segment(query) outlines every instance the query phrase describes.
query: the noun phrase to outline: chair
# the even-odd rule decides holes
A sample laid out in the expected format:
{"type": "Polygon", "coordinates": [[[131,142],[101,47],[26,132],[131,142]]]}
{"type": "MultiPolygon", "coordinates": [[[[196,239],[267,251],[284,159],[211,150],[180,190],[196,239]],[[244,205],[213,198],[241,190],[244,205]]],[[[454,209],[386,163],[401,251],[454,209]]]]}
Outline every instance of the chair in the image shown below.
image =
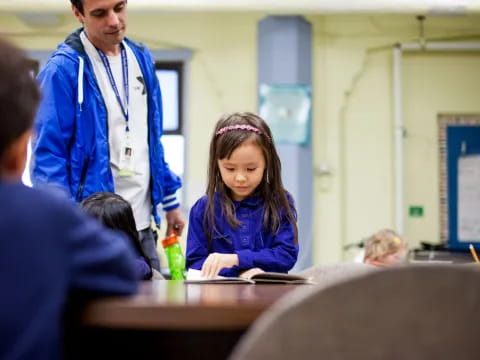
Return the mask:
{"type": "Polygon", "coordinates": [[[230,360],[303,359],[354,360],[417,359],[478,359],[480,351],[479,343],[480,331],[480,268],[435,265],[431,266],[407,266],[376,271],[326,288],[313,286],[303,291],[298,291],[276,303],[259,318],[239,342],[231,355],[230,360]]]}
{"type": "Polygon", "coordinates": [[[378,268],[363,263],[344,262],[316,265],[301,271],[298,275],[312,278],[316,284],[320,285],[325,287],[339,282],[348,280],[357,277],[365,275],[373,271],[378,270],[378,268]]]}
{"type": "Polygon", "coordinates": [[[153,268],[152,269],[152,280],[165,280],[165,278],[160,272],[153,268]]]}

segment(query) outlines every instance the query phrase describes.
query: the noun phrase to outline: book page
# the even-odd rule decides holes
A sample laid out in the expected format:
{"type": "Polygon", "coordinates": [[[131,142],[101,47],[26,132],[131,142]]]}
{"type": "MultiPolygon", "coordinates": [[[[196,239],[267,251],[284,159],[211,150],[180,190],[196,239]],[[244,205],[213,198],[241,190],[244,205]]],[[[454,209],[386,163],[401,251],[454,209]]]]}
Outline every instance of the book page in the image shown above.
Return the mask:
{"type": "Polygon", "coordinates": [[[217,276],[212,279],[207,278],[201,275],[201,271],[194,269],[188,269],[187,273],[187,277],[184,283],[215,283],[219,284],[224,283],[253,283],[253,280],[235,277],[229,277],[217,276]]]}
{"type": "MultiPolygon", "coordinates": [[[[209,279],[201,275],[201,270],[200,270],[189,268],[187,272],[186,280],[211,280],[213,279],[209,279]]],[[[222,276],[218,276],[214,278],[217,279],[226,279],[226,278],[222,276]]]]}
{"type": "Polygon", "coordinates": [[[259,273],[252,276],[251,279],[258,283],[262,282],[269,283],[275,283],[296,284],[309,284],[313,283],[312,279],[303,277],[298,275],[284,273],[270,272],[262,272],[264,273],[259,273]]]}

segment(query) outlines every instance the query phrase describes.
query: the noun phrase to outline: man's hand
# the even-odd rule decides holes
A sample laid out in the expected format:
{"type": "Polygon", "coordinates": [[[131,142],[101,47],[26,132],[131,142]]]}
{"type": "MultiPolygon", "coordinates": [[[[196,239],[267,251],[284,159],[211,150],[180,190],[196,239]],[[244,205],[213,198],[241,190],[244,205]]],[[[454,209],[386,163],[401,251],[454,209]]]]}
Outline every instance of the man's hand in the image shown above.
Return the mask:
{"type": "Polygon", "coordinates": [[[167,212],[166,213],[165,218],[166,216],[167,226],[166,235],[167,237],[173,234],[174,230],[176,231],[178,235],[181,235],[184,227],[185,225],[185,221],[179,207],[176,208],[167,212]]]}
{"type": "Polygon", "coordinates": [[[230,268],[234,266],[238,265],[238,254],[229,254],[213,253],[208,256],[203,265],[201,270],[202,272],[202,276],[208,278],[215,278],[218,274],[223,268],[230,268]]]}

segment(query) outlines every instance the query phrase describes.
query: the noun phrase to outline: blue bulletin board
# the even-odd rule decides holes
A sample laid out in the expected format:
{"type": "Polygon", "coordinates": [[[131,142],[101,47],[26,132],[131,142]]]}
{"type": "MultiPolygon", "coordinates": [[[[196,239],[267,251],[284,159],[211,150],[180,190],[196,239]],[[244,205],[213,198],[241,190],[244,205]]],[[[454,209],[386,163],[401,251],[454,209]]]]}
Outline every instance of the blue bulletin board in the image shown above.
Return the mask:
{"type": "Polygon", "coordinates": [[[463,116],[455,116],[441,115],[439,119],[440,163],[440,192],[441,238],[447,243],[449,248],[453,250],[467,250],[470,243],[480,249],[480,116],[473,115],[463,116]]]}

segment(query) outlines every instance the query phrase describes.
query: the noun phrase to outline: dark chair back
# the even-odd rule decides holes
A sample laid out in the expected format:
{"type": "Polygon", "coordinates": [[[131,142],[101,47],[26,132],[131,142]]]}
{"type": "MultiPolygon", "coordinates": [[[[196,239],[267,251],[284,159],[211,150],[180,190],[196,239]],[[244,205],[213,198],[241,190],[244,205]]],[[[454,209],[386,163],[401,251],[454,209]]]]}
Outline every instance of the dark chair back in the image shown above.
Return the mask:
{"type": "Polygon", "coordinates": [[[472,267],[431,265],[427,266],[408,266],[381,270],[327,287],[314,286],[282,299],[260,317],[241,340],[231,356],[231,360],[300,359],[384,360],[400,359],[404,360],[427,359],[480,359],[480,267],[472,267]]]}

